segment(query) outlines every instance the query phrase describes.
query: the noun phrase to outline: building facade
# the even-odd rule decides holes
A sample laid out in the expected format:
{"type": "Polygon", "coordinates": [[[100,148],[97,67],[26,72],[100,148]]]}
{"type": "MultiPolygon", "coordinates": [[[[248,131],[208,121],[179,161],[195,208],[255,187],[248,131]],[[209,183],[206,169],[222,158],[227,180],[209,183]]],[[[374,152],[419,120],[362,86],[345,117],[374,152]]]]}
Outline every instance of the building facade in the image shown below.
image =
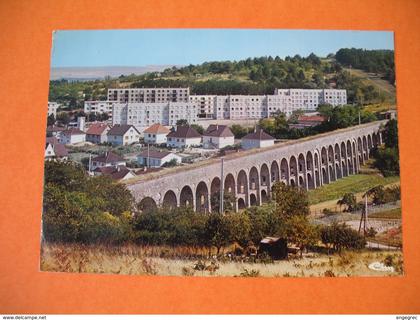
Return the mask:
{"type": "Polygon", "coordinates": [[[269,117],[279,112],[285,113],[289,117],[295,110],[315,111],[320,104],[330,104],[334,106],[347,104],[347,95],[346,90],[334,89],[276,89],[272,95],[190,95],[190,88],[131,88],[127,89],[108,89],[108,101],[85,101],[85,112],[105,112],[112,116],[112,124],[132,124],[141,132],[152,124],[157,123],[170,126],[175,125],[178,120],[185,119],[191,124],[195,123],[201,119],[223,119],[236,120],[259,119],[269,117]]]}
{"type": "Polygon", "coordinates": [[[151,103],[174,102],[189,102],[189,88],[136,88],[118,89],[114,89],[110,88],[108,91],[108,101],[124,103],[151,103]]]}
{"type": "Polygon", "coordinates": [[[176,125],[177,121],[183,119],[187,120],[189,124],[197,123],[197,108],[195,104],[188,102],[171,102],[149,103],[113,103],[112,121],[113,125],[120,124],[133,125],[141,132],[152,125],[159,123],[165,126],[172,126],[176,125]]]}
{"type": "Polygon", "coordinates": [[[108,116],[112,117],[113,102],[109,101],[85,101],[84,104],[84,111],[86,114],[89,113],[99,114],[104,113],[108,114],[108,116]]]}
{"type": "Polygon", "coordinates": [[[150,151],[146,150],[139,154],[137,158],[139,164],[143,166],[154,167],[160,167],[166,163],[171,161],[174,160],[178,163],[182,163],[182,159],[180,156],[170,152],[150,151]]]}
{"type": "Polygon", "coordinates": [[[216,149],[220,149],[229,146],[234,145],[234,135],[228,126],[222,125],[210,125],[203,134],[203,147],[211,149],[215,148],[216,149]]]}
{"type": "Polygon", "coordinates": [[[175,130],[170,132],[167,136],[167,146],[175,148],[186,148],[200,145],[202,138],[200,134],[193,128],[188,126],[177,126],[175,130]]]}
{"type": "Polygon", "coordinates": [[[57,110],[60,105],[56,102],[48,102],[48,116],[53,115],[54,115],[55,118],[57,114],[57,110]]]}
{"type": "Polygon", "coordinates": [[[122,124],[123,125],[115,125],[108,131],[107,136],[107,142],[108,142],[114,145],[130,145],[130,144],[139,142],[140,136],[140,132],[134,127],[135,126],[122,124]]]}
{"type": "Polygon", "coordinates": [[[148,128],[143,132],[144,137],[144,141],[145,143],[154,144],[163,144],[167,142],[167,136],[170,132],[170,130],[164,126],[159,123],[155,123],[157,124],[154,124],[148,128]]]}

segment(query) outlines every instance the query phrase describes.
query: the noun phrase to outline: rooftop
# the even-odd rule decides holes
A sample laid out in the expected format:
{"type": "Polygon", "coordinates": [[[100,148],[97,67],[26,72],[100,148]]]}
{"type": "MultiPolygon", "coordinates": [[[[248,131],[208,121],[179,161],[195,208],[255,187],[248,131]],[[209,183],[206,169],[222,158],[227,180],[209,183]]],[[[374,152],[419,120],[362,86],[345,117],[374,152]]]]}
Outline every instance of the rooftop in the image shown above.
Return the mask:
{"type": "Polygon", "coordinates": [[[242,139],[243,140],[274,140],[274,137],[273,137],[262,130],[263,129],[258,128],[257,130],[244,136],[242,139]]]}
{"type": "Polygon", "coordinates": [[[203,136],[222,137],[234,137],[234,135],[228,126],[224,125],[217,125],[211,124],[206,130],[203,134],[203,136]]]}
{"type": "Polygon", "coordinates": [[[89,128],[86,133],[92,135],[102,135],[107,128],[109,128],[109,126],[107,124],[103,123],[94,123],[90,125],[89,128]]]}
{"type": "Polygon", "coordinates": [[[98,172],[99,172],[104,175],[110,176],[111,178],[115,180],[119,180],[123,178],[129,173],[131,172],[126,166],[120,165],[122,166],[112,167],[114,166],[108,167],[103,167],[97,168],[93,171],[98,172]]]}
{"type": "Polygon", "coordinates": [[[170,154],[172,153],[170,152],[163,152],[154,150],[150,150],[148,151],[146,150],[142,152],[137,156],[143,157],[147,157],[157,159],[161,159],[165,157],[170,154]]]}
{"type": "Polygon", "coordinates": [[[51,144],[53,148],[55,155],[59,157],[64,157],[68,155],[68,152],[65,146],[64,145],[59,143],[57,138],[53,137],[47,137],[46,140],[46,145],[51,144]]]}
{"type": "Polygon", "coordinates": [[[201,135],[193,128],[189,126],[177,126],[176,130],[175,131],[171,131],[167,136],[167,137],[182,138],[201,138],[201,135]]]}
{"type": "Polygon", "coordinates": [[[300,121],[307,122],[305,121],[314,122],[322,122],[326,119],[322,116],[318,115],[312,115],[310,116],[306,115],[302,115],[298,117],[298,121],[300,121]]]}
{"type": "Polygon", "coordinates": [[[92,158],[92,162],[93,161],[105,163],[120,162],[121,162],[126,160],[122,157],[114,153],[110,152],[106,152],[105,154],[92,158]]]}
{"type": "Polygon", "coordinates": [[[154,124],[145,130],[144,129],[144,133],[157,134],[166,134],[170,133],[170,130],[164,126],[158,123],[157,123],[155,124],[154,124]]]}
{"type": "Polygon", "coordinates": [[[123,136],[130,128],[134,128],[138,133],[138,131],[134,126],[130,125],[114,125],[108,132],[107,134],[110,135],[123,136]]]}
{"type": "Polygon", "coordinates": [[[80,130],[81,129],[75,128],[69,128],[65,130],[62,133],[65,135],[74,135],[85,134],[85,132],[80,130]]]}

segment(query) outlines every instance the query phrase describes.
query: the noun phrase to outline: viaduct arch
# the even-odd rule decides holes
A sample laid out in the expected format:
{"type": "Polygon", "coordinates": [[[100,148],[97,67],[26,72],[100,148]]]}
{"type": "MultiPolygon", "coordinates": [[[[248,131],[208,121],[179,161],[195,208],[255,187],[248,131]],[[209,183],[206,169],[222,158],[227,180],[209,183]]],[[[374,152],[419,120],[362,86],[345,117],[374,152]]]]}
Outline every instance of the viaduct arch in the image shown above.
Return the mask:
{"type": "Polygon", "coordinates": [[[159,206],[169,208],[180,206],[188,206],[199,212],[210,212],[216,208],[211,201],[220,194],[220,189],[223,184],[224,191],[233,195],[236,200],[233,206],[236,210],[255,205],[259,205],[271,198],[271,189],[274,183],[279,181],[306,189],[313,189],[347,176],[358,173],[361,165],[369,159],[371,149],[382,143],[381,132],[381,126],[386,122],[379,121],[277,144],[271,147],[260,149],[254,149],[229,155],[224,158],[224,174],[221,178],[221,161],[217,159],[212,159],[187,166],[182,168],[178,167],[164,170],[162,172],[147,174],[125,182],[142,209],[149,210],[159,206]]]}

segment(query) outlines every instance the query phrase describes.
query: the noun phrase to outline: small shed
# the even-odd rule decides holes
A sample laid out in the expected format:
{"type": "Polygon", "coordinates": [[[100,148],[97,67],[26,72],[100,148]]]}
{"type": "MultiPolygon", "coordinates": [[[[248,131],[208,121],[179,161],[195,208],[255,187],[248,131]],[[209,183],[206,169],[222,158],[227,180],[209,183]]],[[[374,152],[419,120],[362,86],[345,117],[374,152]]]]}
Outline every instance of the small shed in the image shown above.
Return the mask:
{"type": "Polygon", "coordinates": [[[287,243],[286,239],[282,238],[274,237],[266,237],[260,241],[258,253],[259,254],[266,252],[268,255],[275,260],[286,259],[288,255],[287,243]]]}

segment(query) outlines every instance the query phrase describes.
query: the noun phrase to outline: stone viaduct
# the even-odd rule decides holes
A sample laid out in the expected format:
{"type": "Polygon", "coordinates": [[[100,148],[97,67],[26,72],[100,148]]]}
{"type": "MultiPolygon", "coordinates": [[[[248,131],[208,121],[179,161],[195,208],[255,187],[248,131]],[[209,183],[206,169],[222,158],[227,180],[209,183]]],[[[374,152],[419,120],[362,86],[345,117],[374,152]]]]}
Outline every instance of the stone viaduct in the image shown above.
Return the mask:
{"type": "Polygon", "coordinates": [[[211,159],[186,166],[173,168],[142,175],[126,182],[128,188],[143,208],[150,208],[160,206],[171,208],[178,206],[191,206],[198,212],[210,212],[215,209],[211,204],[211,198],[220,193],[221,181],[224,187],[223,192],[233,194],[236,199],[234,206],[235,210],[254,205],[259,205],[269,199],[272,185],[278,181],[308,189],[313,189],[341,178],[358,172],[362,163],[369,159],[371,149],[382,142],[381,133],[381,127],[385,121],[377,121],[370,123],[299,139],[276,144],[271,147],[256,149],[230,154],[224,157],[223,176],[221,178],[221,159],[211,159]]]}

